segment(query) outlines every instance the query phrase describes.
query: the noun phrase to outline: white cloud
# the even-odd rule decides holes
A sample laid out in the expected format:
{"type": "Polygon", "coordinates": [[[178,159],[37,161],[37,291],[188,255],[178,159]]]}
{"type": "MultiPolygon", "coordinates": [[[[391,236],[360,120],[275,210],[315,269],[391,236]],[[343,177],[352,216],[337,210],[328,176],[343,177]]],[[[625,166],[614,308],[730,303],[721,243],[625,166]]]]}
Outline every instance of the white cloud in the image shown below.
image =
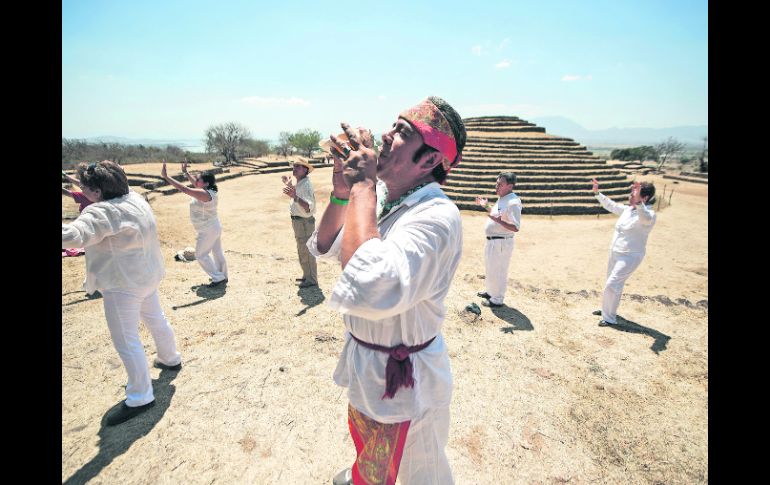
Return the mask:
{"type": "Polygon", "coordinates": [[[578,75],[564,75],[561,79],[561,81],[566,82],[572,82],[584,80],[592,80],[592,76],[590,75],[584,75],[586,76],[578,75]]]}
{"type": "Polygon", "coordinates": [[[505,59],[495,64],[495,68],[498,69],[505,69],[510,67],[511,65],[511,61],[505,59]]]}
{"type": "Polygon", "coordinates": [[[471,48],[471,52],[476,56],[482,56],[482,46],[480,45],[475,45],[471,48]]]}
{"type": "Polygon", "coordinates": [[[240,99],[241,103],[256,106],[268,106],[272,107],[279,106],[309,106],[311,102],[297,97],[285,98],[264,97],[256,96],[251,96],[249,97],[245,97],[240,99]]]}
{"type": "Polygon", "coordinates": [[[385,100],[387,99],[385,95],[380,95],[376,97],[378,98],[376,99],[381,100],[385,100]]]}
{"type": "Polygon", "coordinates": [[[510,38],[505,38],[499,45],[497,49],[498,51],[498,52],[505,48],[510,42],[510,38]]]}

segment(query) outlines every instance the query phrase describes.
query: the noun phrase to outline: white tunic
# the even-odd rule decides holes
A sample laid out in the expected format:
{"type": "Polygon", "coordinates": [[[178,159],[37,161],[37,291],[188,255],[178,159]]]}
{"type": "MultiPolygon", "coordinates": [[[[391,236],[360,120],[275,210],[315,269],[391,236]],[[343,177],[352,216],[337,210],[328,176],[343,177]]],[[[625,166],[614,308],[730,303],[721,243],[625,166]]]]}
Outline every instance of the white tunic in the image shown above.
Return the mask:
{"type": "Polygon", "coordinates": [[[105,201],[96,202],[87,206],[76,220],[69,224],[62,224],[62,248],[77,247],[85,247],[85,252],[87,276],[86,281],[86,291],[91,294],[96,290],[107,290],[121,288],[139,288],[156,287],[165,275],[163,260],[157,233],[155,217],[149,205],[144,198],[132,191],[126,195],[105,201]]]}
{"type": "Polygon", "coordinates": [[[615,231],[611,245],[611,251],[618,253],[645,253],[647,240],[656,220],[656,215],[652,208],[641,203],[635,207],[615,202],[598,192],[595,197],[605,209],[620,216],[615,224],[615,231]]]}
{"type": "MultiPolygon", "coordinates": [[[[499,198],[492,208],[490,214],[494,216],[501,215],[504,222],[514,224],[519,230],[521,227],[521,217],[522,205],[519,197],[515,193],[511,193],[499,198]]],[[[486,236],[494,236],[513,237],[515,233],[509,230],[492,220],[487,218],[485,229],[486,236]]]]}
{"type": "MultiPolygon", "coordinates": [[[[446,196],[437,183],[431,183],[412,194],[379,221],[378,225],[382,239],[371,239],[360,246],[351,258],[333,289],[328,305],[343,314],[346,330],[345,343],[334,376],[335,383],[349,388],[349,400],[353,406],[379,422],[390,423],[413,419],[429,408],[448,406],[451,400],[452,376],[446,347],[441,331],[446,311],[444,301],[462,254],[462,228],[459,210],[446,196]],[[385,389],[385,369],[388,355],[362,347],[350,337],[350,332],[363,341],[389,347],[403,343],[408,346],[418,345],[437,337],[426,349],[411,355],[415,388],[400,387],[392,399],[381,399],[385,389]]],[[[308,249],[317,257],[339,259],[344,226],[329,251],[321,256],[317,248],[317,229],[308,242],[308,249]]]]}
{"type": "Polygon", "coordinates": [[[192,196],[189,207],[191,220],[194,227],[197,231],[202,231],[212,226],[218,219],[217,213],[218,197],[218,192],[216,191],[207,189],[207,191],[211,197],[211,201],[203,202],[192,196]]]}

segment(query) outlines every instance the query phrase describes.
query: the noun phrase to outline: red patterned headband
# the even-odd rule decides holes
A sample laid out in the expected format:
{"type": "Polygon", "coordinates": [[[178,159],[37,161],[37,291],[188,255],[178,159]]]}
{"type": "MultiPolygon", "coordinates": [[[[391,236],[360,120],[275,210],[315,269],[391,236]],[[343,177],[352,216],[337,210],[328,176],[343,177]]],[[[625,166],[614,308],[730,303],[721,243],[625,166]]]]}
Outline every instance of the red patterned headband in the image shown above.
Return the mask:
{"type": "Polygon", "coordinates": [[[430,101],[427,99],[417,105],[402,112],[399,116],[408,121],[421,135],[425,144],[434,148],[444,155],[444,160],[442,160],[442,166],[447,173],[455,166],[459,163],[462,157],[457,152],[456,142],[449,123],[439,109],[430,101]]]}

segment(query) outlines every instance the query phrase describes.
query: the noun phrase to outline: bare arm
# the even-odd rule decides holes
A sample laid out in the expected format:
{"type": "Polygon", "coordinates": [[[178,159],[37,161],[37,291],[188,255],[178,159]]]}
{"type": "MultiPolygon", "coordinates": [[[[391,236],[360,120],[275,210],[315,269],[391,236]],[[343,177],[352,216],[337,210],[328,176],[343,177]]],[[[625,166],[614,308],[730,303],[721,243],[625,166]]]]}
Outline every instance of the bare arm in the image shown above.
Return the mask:
{"type": "MultiPolygon", "coordinates": [[[[178,182],[167,174],[166,164],[164,161],[163,164],[161,175],[167,182],[182,192],[203,202],[207,202],[211,200],[211,196],[206,190],[199,188],[190,188],[178,182]]],[[[188,173],[188,178],[192,178],[189,175],[188,173]]]]}

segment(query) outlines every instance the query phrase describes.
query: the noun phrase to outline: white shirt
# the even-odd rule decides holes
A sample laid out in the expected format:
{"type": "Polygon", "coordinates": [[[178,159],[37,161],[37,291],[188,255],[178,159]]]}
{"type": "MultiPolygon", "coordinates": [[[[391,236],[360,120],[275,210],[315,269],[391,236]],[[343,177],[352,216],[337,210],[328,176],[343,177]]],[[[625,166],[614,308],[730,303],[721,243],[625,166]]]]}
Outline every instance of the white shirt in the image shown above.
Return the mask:
{"type": "Polygon", "coordinates": [[[89,294],[96,290],[105,290],[121,288],[133,288],[156,287],[165,274],[154,214],[145,199],[131,190],[125,195],[105,201],[96,202],[86,207],[76,220],[69,224],[62,224],[62,248],[75,247],[85,247],[87,277],[86,282],[86,290],[89,294]]]}
{"type": "Polygon", "coordinates": [[[308,176],[298,181],[295,187],[297,197],[303,200],[309,204],[309,211],[305,211],[300,204],[292,199],[290,205],[290,212],[292,216],[299,216],[305,218],[311,217],[315,212],[315,205],[314,192],[308,176]]]}
{"type": "MultiPolygon", "coordinates": [[[[441,330],[446,312],[444,301],[462,254],[462,227],[459,211],[435,182],[413,193],[378,222],[381,239],[370,239],[360,246],[351,258],[333,289],[328,305],[343,314],[346,331],[345,342],[334,376],[336,384],[348,388],[349,401],[354,407],[379,422],[392,423],[413,419],[428,408],[448,406],[451,400],[452,380],[449,358],[441,330]],[[380,399],[385,391],[385,370],[388,354],[371,350],[360,345],[350,337],[350,332],[363,341],[389,347],[403,343],[408,346],[418,345],[436,337],[428,347],[410,356],[413,366],[414,388],[400,387],[392,399],[380,399]]],[[[344,226],[329,251],[322,256],[317,250],[317,229],[306,245],[316,257],[339,259],[344,226]]]]}
{"type": "Polygon", "coordinates": [[[217,214],[218,196],[218,192],[216,191],[207,189],[207,191],[211,197],[211,201],[203,202],[194,197],[193,196],[189,206],[190,215],[192,223],[195,229],[199,231],[208,228],[218,220],[217,214]]]}
{"type": "MultiPolygon", "coordinates": [[[[492,208],[490,214],[494,216],[501,215],[504,222],[513,224],[520,230],[521,211],[522,207],[521,200],[515,193],[511,193],[499,198],[492,208]]],[[[492,220],[487,218],[485,229],[486,236],[501,236],[513,238],[516,233],[509,230],[492,220]]]]}
{"type": "Polygon", "coordinates": [[[617,253],[645,253],[647,240],[656,220],[656,215],[651,207],[640,203],[635,207],[615,202],[598,192],[595,197],[605,209],[620,216],[615,226],[615,231],[610,250],[617,253]]]}

